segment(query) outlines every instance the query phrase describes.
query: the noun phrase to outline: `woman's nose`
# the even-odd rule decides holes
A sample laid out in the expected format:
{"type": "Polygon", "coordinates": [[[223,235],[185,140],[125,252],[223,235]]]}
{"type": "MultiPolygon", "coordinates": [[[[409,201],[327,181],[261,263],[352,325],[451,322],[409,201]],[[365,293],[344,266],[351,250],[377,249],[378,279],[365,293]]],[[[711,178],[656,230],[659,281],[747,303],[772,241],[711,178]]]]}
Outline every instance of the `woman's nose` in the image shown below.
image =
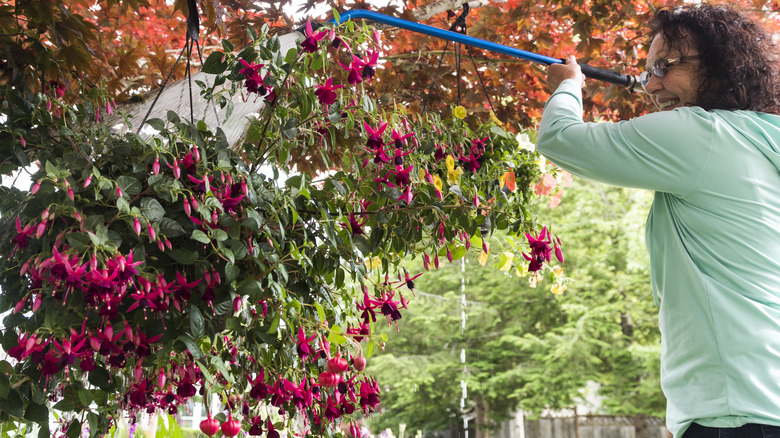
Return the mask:
{"type": "Polygon", "coordinates": [[[649,95],[653,94],[663,88],[661,81],[661,78],[651,73],[650,78],[644,86],[645,92],[649,95]]]}

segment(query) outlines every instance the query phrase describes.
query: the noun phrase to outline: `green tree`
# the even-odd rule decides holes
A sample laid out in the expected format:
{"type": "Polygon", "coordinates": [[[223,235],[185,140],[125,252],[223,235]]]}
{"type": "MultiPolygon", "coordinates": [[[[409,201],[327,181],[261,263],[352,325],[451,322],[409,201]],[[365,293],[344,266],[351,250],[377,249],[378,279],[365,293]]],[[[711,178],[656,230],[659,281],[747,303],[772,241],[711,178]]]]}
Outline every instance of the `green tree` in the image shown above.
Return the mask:
{"type": "Polygon", "coordinates": [[[555,296],[548,287],[529,287],[529,277],[520,277],[515,267],[498,274],[493,266],[480,266],[476,260],[445,266],[417,280],[417,295],[410,306],[401,332],[390,331],[387,351],[374,357],[370,370],[382,377],[386,414],[372,423],[376,429],[392,426],[392,422],[406,422],[408,429],[437,430],[462,424],[460,406],[462,369],[461,350],[465,348],[469,409],[477,409],[478,428],[489,430],[518,408],[537,413],[546,408],[556,409],[572,406],[589,380],[599,382],[604,412],[635,416],[640,434],[645,416],[662,416],[664,403],[659,384],[659,337],[649,280],[648,263],[641,236],[650,194],[577,180],[564,196],[561,206],[549,213],[556,233],[566,240],[566,275],[574,278],[565,294],[555,296]],[[465,278],[467,322],[463,330],[461,324],[461,280],[465,278]]]}

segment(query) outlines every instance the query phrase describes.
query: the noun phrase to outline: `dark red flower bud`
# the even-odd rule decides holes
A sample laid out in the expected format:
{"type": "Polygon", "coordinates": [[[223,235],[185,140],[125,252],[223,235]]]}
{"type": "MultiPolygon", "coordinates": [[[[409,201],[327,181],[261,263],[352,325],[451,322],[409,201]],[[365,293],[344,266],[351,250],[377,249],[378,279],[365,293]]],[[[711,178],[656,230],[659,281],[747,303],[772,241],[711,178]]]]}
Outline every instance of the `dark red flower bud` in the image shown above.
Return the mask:
{"type": "Polygon", "coordinates": [[[362,371],[365,369],[366,365],[367,362],[365,357],[359,356],[357,357],[353,357],[352,360],[352,364],[356,371],[362,371]]]}

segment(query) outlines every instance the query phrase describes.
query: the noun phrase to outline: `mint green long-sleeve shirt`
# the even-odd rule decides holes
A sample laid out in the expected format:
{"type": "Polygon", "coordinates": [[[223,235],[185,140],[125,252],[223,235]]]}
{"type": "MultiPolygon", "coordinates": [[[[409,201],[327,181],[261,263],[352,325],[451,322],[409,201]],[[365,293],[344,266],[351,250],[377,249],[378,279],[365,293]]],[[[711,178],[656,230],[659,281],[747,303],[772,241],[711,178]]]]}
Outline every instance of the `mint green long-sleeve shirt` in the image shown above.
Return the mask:
{"type": "Polygon", "coordinates": [[[650,254],[653,292],[660,304],[659,325],[662,336],[661,381],[667,401],[667,424],[675,437],[681,437],[692,421],[708,427],[737,427],[749,422],[780,426],[780,116],[746,111],[705,110],[694,106],[651,114],[615,123],[583,123],[580,88],[573,80],[564,80],[545,106],[536,147],[546,158],[575,175],[615,185],[656,191],[646,225],[646,243],[650,254]]]}

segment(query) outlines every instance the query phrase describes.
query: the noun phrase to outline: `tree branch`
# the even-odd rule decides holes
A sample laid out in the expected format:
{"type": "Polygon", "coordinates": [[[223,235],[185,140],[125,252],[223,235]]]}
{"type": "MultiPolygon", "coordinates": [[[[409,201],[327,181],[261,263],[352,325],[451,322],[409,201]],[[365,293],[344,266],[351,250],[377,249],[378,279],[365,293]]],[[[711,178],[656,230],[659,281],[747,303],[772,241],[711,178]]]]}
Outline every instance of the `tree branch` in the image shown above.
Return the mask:
{"type": "Polygon", "coordinates": [[[459,0],[439,0],[424,6],[419,7],[413,11],[413,14],[416,19],[420,21],[424,21],[435,15],[443,12],[447,10],[461,9],[462,4],[467,3],[471,9],[478,8],[489,4],[504,3],[507,1],[505,0],[490,1],[486,0],[473,0],[469,1],[459,0]]]}

